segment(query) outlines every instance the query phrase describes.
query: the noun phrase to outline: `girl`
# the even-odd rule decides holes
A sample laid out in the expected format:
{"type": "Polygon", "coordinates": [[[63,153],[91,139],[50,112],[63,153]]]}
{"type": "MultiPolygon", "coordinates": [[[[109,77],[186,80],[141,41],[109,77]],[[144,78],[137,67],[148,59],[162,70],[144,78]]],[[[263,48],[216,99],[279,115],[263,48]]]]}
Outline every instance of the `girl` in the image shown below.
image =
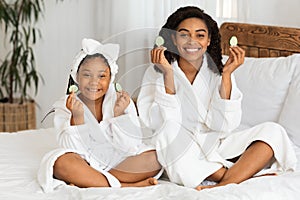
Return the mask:
{"type": "Polygon", "coordinates": [[[54,123],[58,134],[57,136],[59,144],[64,148],[55,150],[49,153],[44,157],[39,174],[39,179],[41,184],[46,191],[52,190],[54,186],[52,176],[67,183],[75,185],[79,187],[108,187],[145,186],[157,184],[157,178],[151,178],[160,171],[161,167],[157,161],[156,154],[152,147],[145,145],[142,141],[143,136],[139,123],[135,107],[128,94],[123,91],[116,92],[113,83],[114,78],[118,70],[116,62],[119,50],[119,46],[115,44],[108,44],[104,45],[92,39],[83,39],[82,44],[82,49],[76,57],[72,66],[71,74],[71,78],[79,88],[77,95],[73,91],[68,95],[54,104],[55,112],[54,123]],[[49,172],[49,169],[54,170],[49,172]]]}
{"type": "Polygon", "coordinates": [[[164,47],[156,47],[151,52],[151,61],[156,65],[148,68],[144,75],[143,84],[138,99],[138,108],[140,116],[145,124],[154,130],[160,129],[156,141],[158,159],[166,170],[171,181],[201,190],[205,188],[225,185],[231,183],[239,183],[252,177],[267,166],[277,171],[291,171],[295,169],[296,158],[289,139],[285,131],[280,125],[269,122],[241,131],[236,130],[241,120],[241,105],[242,95],[236,85],[233,73],[244,61],[245,51],[237,46],[230,47],[230,55],[224,66],[222,62],[219,30],[216,22],[202,10],[196,7],[184,7],[179,9],[170,16],[160,32],[165,41],[164,47]],[[205,180],[213,181],[217,185],[209,186],[200,184],[205,180]]]}

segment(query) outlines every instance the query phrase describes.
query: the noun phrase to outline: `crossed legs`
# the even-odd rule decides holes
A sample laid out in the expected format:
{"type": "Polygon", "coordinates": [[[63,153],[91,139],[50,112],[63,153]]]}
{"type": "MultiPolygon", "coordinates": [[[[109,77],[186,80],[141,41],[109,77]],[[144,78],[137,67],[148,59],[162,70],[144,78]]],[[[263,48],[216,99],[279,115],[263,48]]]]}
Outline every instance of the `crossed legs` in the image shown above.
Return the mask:
{"type": "Polygon", "coordinates": [[[221,186],[231,183],[240,183],[250,178],[265,167],[270,161],[273,157],[274,153],[272,149],[269,145],[264,142],[260,141],[254,141],[248,148],[240,157],[236,162],[231,168],[227,169],[223,167],[207,178],[209,180],[219,182],[215,185],[211,186],[199,186],[195,188],[198,190],[214,187],[221,186]]]}
{"type": "MultiPolygon", "coordinates": [[[[116,177],[120,182],[122,187],[128,187],[132,186],[139,187],[153,185],[157,184],[157,180],[153,177],[160,171],[161,167],[157,160],[155,151],[148,151],[139,155],[130,157],[126,159],[122,162],[114,169],[110,170],[110,173],[116,177]]],[[[73,184],[79,187],[108,187],[110,186],[108,181],[104,175],[90,166],[82,157],[75,153],[66,153],[59,157],[56,161],[54,165],[54,176],[58,179],[62,180],[69,184],[73,184]]]]}

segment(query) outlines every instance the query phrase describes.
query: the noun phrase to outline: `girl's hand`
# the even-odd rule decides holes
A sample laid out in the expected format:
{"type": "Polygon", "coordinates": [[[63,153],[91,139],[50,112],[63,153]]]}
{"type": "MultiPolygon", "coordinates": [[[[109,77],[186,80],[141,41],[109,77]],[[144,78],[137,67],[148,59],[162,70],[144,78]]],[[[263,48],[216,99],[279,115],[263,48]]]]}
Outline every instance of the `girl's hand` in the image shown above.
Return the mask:
{"type": "Polygon", "coordinates": [[[230,53],[229,57],[224,66],[223,71],[223,75],[225,74],[230,75],[234,71],[242,64],[243,64],[245,56],[245,51],[241,48],[237,46],[233,46],[235,47],[230,47],[230,53]]]}
{"type": "Polygon", "coordinates": [[[72,114],[71,121],[71,125],[79,125],[84,123],[84,114],[83,105],[80,101],[76,99],[76,96],[73,90],[69,95],[66,101],[66,108],[70,110],[72,114]]]}
{"type": "Polygon", "coordinates": [[[172,67],[171,65],[165,57],[164,53],[166,49],[165,47],[161,46],[159,47],[153,48],[151,51],[151,62],[157,66],[162,72],[164,75],[167,72],[171,70],[172,72],[172,67]]]}
{"type": "Polygon", "coordinates": [[[130,97],[128,93],[124,91],[120,92],[117,92],[117,99],[115,103],[114,110],[114,117],[120,116],[120,115],[124,114],[125,109],[127,108],[130,102],[130,97]]]}

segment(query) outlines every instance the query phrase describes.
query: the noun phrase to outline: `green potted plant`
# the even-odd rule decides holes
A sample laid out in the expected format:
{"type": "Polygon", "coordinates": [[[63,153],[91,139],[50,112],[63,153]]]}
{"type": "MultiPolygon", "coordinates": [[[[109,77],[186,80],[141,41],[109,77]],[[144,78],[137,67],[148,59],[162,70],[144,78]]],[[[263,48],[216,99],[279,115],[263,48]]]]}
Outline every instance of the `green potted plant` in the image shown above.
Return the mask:
{"type": "Polygon", "coordinates": [[[42,15],[44,6],[43,0],[0,0],[0,30],[3,31],[6,42],[0,42],[5,44],[0,48],[4,48],[8,53],[4,56],[0,54],[0,79],[1,83],[0,88],[0,97],[1,101],[0,106],[0,132],[9,132],[27,129],[33,129],[36,127],[35,110],[35,103],[32,97],[30,97],[29,92],[32,88],[37,93],[39,81],[41,77],[36,69],[33,47],[40,35],[40,33],[36,26],[36,23],[42,15]]]}

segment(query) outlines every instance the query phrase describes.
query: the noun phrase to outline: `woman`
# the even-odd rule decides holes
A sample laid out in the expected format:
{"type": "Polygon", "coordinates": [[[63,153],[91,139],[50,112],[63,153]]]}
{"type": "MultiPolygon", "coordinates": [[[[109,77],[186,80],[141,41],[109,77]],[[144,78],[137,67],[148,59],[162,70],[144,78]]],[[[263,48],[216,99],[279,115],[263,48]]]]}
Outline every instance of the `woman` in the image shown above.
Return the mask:
{"type": "Polygon", "coordinates": [[[202,10],[196,7],[184,7],[171,14],[166,23],[161,29],[160,34],[165,40],[164,46],[154,48],[151,52],[151,61],[156,65],[148,68],[145,73],[142,86],[137,103],[140,116],[145,124],[157,132],[156,141],[158,159],[167,172],[171,181],[200,190],[206,188],[225,185],[231,183],[239,183],[252,177],[268,165],[276,171],[284,171],[295,170],[296,158],[288,137],[284,129],[279,125],[271,122],[261,124],[246,130],[239,131],[235,130],[239,126],[241,119],[241,105],[242,95],[235,83],[233,73],[244,61],[245,53],[243,49],[237,46],[230,47],[230,54],[227,61],[223,66],[220,44],[219,30],[216,22],[202,10]],[[212,186],[201,186],[202,180],[209,180],[217,183],[212,186]]]}

